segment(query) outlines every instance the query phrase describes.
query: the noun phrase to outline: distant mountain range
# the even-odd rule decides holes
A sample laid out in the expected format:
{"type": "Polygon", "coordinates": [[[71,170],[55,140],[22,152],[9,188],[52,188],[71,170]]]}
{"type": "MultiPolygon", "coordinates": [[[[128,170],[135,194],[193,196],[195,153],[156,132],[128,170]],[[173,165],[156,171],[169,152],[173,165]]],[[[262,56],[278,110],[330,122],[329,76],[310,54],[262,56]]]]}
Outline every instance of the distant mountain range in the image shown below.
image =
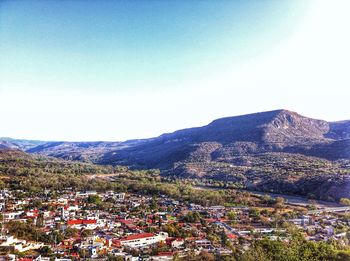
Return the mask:
{"type": "Polygon", "coordinates": [[[150,139],[142,140],[120,150],[108,152],[103,159],[104,163],[124,164],[128,165],[151,168],[172,168],[178,161],[199,160],[211,161],[219,159],[229,161],[230,157],[240,155],[252,155],[267,152],[278,152],[295,153],[310,156],[314,156],[330,160],[350,159],[350,121],[336,122],[332,123],[308,118],[287,110],[272,111],[218,119],[205,126],[181,130],[150,139]]]}
{"type": "Polygon", "coordinates": [[[125,165],[134,168],[160,168],[163,174],[173,177],[206,178],[235,183],[240,186],[255,189],[302,194],[314,193],[323,198],[331,197],[338,198],[342,193],[340,184],[345,184],[350,173],[350,121],[330,122],[308,118],[287,110],[271,111],[218,119],[205,126],[181,130],[159,136],[154,138],[121,142],[50,142],[4,139],[0,139],[0,147],[23,150],[29,153],[41,154],[71,160],[87,161],[99,164],[125,165]],[[333,182],[339,186],[337,193],[333,192],[333,182]],[[312,192],[307,186],[317,186],[312,192]],[[333,180],[324,185],[327,179],[333,180]]]}
{"type": "Polygon", "coordinates": [[[1,139],[0,137],[0,148],[7,148],[20,150],[25,151],[34,147],[47,143],[47,141],[31,140],[19,139],[15,139],[6,137],[2,137],[1,139]]]}

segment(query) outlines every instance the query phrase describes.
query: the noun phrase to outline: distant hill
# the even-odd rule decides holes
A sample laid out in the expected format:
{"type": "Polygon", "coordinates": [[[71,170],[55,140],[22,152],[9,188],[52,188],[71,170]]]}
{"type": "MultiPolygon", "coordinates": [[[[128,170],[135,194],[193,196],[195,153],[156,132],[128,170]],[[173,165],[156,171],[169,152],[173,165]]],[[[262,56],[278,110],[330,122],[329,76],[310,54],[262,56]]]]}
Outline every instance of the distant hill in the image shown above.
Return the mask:
{"type": "Polygon", "coordinates": [[[163,175],[175,178],[202,178],[233,183],[238,187],[285,193],[292,193],[304,195],[313,194],[317,197],[328,199],[335,199],[345,195],[350,197],[349,185],[350,167],[350,121],[330,122],[309,118],[287,110],[270,111],[218,119],[205,126],[185,129],[161,135],[154,138],[121,142],[56,142],[42,143],[24,150],[31,153],[41,154],[65,159],[85,161],[101,164],[124,165],[139,169],[159,168],[163,175]]]}
{"type": "Polygon", "coordinates": [[[5,148],[18,149],[24,151],[25,151],[31,148],[47,143],[47,141],[31,140],[20,139],[16,139],[5,137],[1,137],[0,140],[0,148],[5,148]]]}
{"type": "Polygon", "coordinates": [[[49,156],[60,158],[67,160],[75,160],[98,163],[105,154],[120,147],[120,142],[48,142],[32,148],[25,150],[29,153],[34,153],[43,154],[49,156]]]}
{"type": "Polygon", "coordinates": [[[107,166],[96,165],[88,163],[73,161],[68,161],[60,159],[38,155],[29,154],[25,152],[19,150],[9,149],[0,148],[0,176],[16,177],[20,177],[37,176],[41,174],[55,175],[64,174],[72,174],[76,175],[89,174],[108,174],[114,171],[111,167],[107,166]]]}
{"type": "Polygon", "coordinates": [[[218,156],[227,160],[234,155],[252,155],[267,152],[281,152],[302,154],[308,156],[314,156],[330,160],[350,159],[349,149],[350,121],[331,123],[325,121],[308,118],[287,110],[278,110],[267,112],[257,113],[240,116],[223,118],[214,121],[206,126],[181,130],[143,141],[132,146],[119,150],[109,152],[105,154],[102,163],[124,164],[139,167],[168,169],[173,167],[177,162],[186,161],[199,161],[204,159],[208,161],[215,161],[218,156]]]}
{"type": "Polygon", "coordinates": [[[124,164],[136,167],[157,168],[166,168],[173,167],[176,162],[189,159],[190,154],[193,160],[193,153],[201,151],[201,156],[215,160],[215,155],[221,154],[230,155],[242,155],[267,152],[282,152],[302,154],[308,156],[314,156],[330,160],[350,159],[348,147],[350,136],[350,121],[330,122],[308,118],[287,110],[277,110],[273,111],[217,119],[205,126],[180,130],[172,133],[164,134],[154,138],[121,142],[52,142],[6,139],[0,138],[0,146],[20,149],[24,151],[73,160],[81,160],[104,164],[124,164]]]}
{"type": "Polygon", "coordinates": [[[11,143],[12,142],[4,141],[0,140],[0,149],[7,149],[5,148],[10,149],[18,149],[20,148],[16,145],[11,143]]]}

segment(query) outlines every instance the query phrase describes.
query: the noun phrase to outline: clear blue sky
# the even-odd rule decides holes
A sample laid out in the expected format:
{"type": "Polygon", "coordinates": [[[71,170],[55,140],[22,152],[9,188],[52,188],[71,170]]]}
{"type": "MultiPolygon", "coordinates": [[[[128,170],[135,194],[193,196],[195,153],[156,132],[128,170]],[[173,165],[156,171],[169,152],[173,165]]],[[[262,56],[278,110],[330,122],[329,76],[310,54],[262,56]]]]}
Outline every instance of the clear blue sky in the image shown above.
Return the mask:
{"type": "Polygon", "coordinates": [[[120,140],[153,136],[181,128],[205,124],[218,117],[281,108],[287,108],[309,116],[331,120],[350,118],[349,107],[338,105],[347,100],[349,81],[345,67],[349,64],[348,33],[349,19],[345,17],[350,5],[345,1],[294,1],[261,0],[229,1],[177,1],[14,1],[0,1],[0,109],[2,117],[0,136],[57,140],[120,140]],[[326,104],[328,99],[337,101],[326,104]]]}

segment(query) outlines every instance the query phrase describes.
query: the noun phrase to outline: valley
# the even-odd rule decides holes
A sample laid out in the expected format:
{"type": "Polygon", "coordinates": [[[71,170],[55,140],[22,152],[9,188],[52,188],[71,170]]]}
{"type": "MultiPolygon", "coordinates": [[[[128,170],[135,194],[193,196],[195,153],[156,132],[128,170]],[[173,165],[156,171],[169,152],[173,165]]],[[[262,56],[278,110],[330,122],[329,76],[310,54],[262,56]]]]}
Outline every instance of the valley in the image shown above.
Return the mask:
{"type": "Polygon", "coordinates": [[[274,193],[282,193],[300,195],[330,201],[337,201],[341,198],[350,196],[350,126],[350,121],[330,122],[309,118],[288,110],[276,110],[218,119],[205,126],[186,129],[164,134],[154,138],[130,140],[122,142],[48,142],[8,139],[0,139],[2,147],[11,149],[20,150],[33,155],[49,156],[66,160],[83,162],[101,165],[123,166],[133,169],[159,169],[163,177],[174,179],[204,179],[227,183],[237,189],[246,189],[274,193]]]}

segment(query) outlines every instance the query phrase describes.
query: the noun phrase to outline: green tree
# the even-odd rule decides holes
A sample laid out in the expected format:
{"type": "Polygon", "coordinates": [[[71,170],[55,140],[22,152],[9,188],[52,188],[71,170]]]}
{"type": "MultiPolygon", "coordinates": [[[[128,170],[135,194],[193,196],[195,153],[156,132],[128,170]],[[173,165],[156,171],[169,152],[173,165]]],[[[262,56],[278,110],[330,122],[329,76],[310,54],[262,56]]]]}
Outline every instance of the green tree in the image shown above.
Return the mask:
{"type": "Polygon", "coordinates": [[[97,195],[89,195],[88,198],[88,203],[98,205],[102,204],[102,202],[101,198],[97,195]]]}
{"type": "Polygon", "coordinates": [[[236,212],[232,211],[229,211],[227,214],[228,219],[232,221],[236,220],[237,216],[236,212]]]}

